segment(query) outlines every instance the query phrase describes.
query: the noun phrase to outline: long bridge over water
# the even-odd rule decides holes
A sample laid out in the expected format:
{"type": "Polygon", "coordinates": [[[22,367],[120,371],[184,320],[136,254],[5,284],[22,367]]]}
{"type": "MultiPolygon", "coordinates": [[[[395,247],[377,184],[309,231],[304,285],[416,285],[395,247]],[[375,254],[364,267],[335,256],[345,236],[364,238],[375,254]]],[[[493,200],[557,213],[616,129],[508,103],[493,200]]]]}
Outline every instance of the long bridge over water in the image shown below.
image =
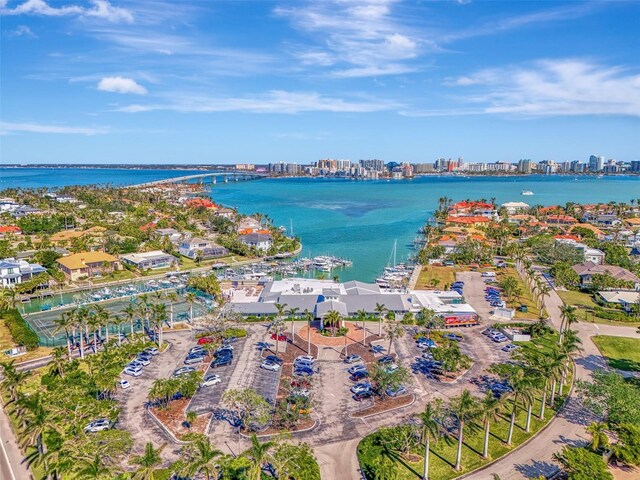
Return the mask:
{"type": "Polygon", "coordinates": [[[200,174],[195,174],[165,179],[128,186],[128,188],[143,188],[175,183],[189,183],[190,181],[199,179],[203,183],[205,178],[211,178],[211,183],[216,183],[220,177],[222,182],[226,183],[231,179],[234,181],[240,181],[255,180],[267,177],[268,173],[246,172],[222,172],[208,172],[200,174]]]}

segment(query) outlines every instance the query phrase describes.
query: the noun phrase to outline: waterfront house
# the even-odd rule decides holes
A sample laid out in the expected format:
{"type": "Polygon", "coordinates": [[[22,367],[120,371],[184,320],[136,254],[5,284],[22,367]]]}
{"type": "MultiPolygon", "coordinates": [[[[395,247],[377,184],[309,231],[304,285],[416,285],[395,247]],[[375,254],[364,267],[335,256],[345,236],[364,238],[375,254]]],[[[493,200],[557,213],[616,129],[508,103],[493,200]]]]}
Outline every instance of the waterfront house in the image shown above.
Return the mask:
{"type": "Polygon", "coordinates": [[[445,222],[448,226],[449,224],[458,225],[476,226],[486,225],[492,221],[484,216],[451,216],[451,215],[446,218],[445,222]]]}
{"type": "Polygon", "coordinates": [[[517,214],[518,212],[522,212],[527,210],[530,208],[529,204],[522,202],[506,202],[500,206],[504,207],[509,215],[517,214]]]}
{"type": "Polygon", "coordinates": [[[30,263],[24,260],[17,260],[13,258],[8,258],[0,260],[0,286],[4,288],[9,287],[13,287],[29,280],[36,275],[46,272],[46,268],[39,264],[35,263],[30,263]]]}
{"type": "Polygon", "coordinates": [[[235,216],[235,212],[233,209],[227,208],[219,208],[215,213],[216,216],[218,216],[229,219],[233,219],[235,216]]]}
{"type": "Polygon", "coordinates": [[[185,203],[188,207],[195,208],[213,209],[217,209],[219,207],[208,199],[199,197],[198,197],[188,199],[185,203]]]}
{"type": "Polygon", "coordinates": [[[258,230],[262,229],[262,225],[259,221],[252,217],[247,217],[240,219],[237,225],[237,231],[239,232],[245,230],[258,230]]]}
{"type": "Polygon", "coordinates": [[[209,240],[203,239],[199,237],[195,237],[193,238],[186,238],[181,241],[178,248],[180,254],[186,257],[194,260],[199,257],[201,260],[211,258],[224,256],[228,254],[228,250],[225,248],[209,240]]]}
{"type": "Polygon", "coordinates": [[[640,278],[628,270],[618,266],[608,265],[599,265],[592,262],[585,262],[585,263],[572,266],[572,268],[580,278],[582,286],[587,286],[591,284],[592,276],[596,274],[609,274],[615,279],[633,283],[636,290],[640,288],[640,278]]]}
{"type": "Polygon", "coordinates": [[[178,265],[178,259],[172,255],[166,253],[160,250],[155,250],[147,252],[127,254],[120,256],[124,264],[131,265],[141,270],[168,268],[178,265]]]}
{"type": "Polygon", "coordinates": [[[98,251],[92,252],[82,252],[63,257],[56,261],[60,269],[70,281],[75,281],[81,279],[94,277],[112,273],[115,270],[120,270],[121,266],[119,260],[115,257],[105,252],[98,251]]]}
{"type": "Polygon", "coordinates": [[[186,239],[190,237],[190,233],[183,235],[177,230],[173,228],[159,228],[154,231],[154,236],[157,238],[167,238],[170,242],[174,244],[178,244],[182,239],[186,239]]]}
{"type": "Polygon", "coordinates": [[[259,250],[266,251],[270,249],[273,244],[273,239],[271,234],[265,233],[249,233],[247,234],[241,235],[240,234],[238,238],[240,242],[250,247],[255,248],[259,250]]]}

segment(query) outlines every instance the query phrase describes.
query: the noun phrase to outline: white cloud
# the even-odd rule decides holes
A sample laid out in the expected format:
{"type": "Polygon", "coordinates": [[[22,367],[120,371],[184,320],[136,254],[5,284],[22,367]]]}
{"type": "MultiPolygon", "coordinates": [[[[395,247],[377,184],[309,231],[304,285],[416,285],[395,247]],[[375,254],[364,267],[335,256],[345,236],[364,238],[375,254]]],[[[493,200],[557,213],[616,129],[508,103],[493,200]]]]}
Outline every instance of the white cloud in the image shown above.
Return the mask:
{"type": "Polygon", "coordinates": [[[19,25],[14,29],[7,32],[5,36],[12,37],[25,37],[37,39],[37,35],[27,26],[23,25],[19,25]]]}
{"type": "Polygon", "coordinates": [[[297,47],[295,54],[303,65],[330,66],[338,66],[330,73],[337,77],[369,76],[390,75],[412,71],[414,67],[405,63],[399,67],[400,62],[416,58],[423,45],[418,34],[393,16],[391,7],[395,0],[355,0],[351,1],[333,0],[335,1],[306,3],[302,6],[290,6],[275,8],[275,14],[290,20],[294,27],[313,36],[316,45],[297,47]]]}
{"type": "Polygon", "coordinates": [[[327,97],[315,92],[291,92],[275,90],[262,95],[242,97],[219,97],[188,95],[178,96],[165,103],[147,104],[133,104],[117,109],[119,111],[132,113],[163,110],[168,111],[205,113],[210,112],[231,112],[293,114],[308,112],[335,112],[362,113],[394,109],[399,106],[395,103],[383,101],[352,101],[339,98],[327,97]]]}
{"type": "Polygon", "coordinates": [[[86,136],[108,133],[109,129],[105,127],[81,127],[58,125],[53,125],[29,123],[0,122],[0,135],[5,135],[22,132],[31,133],[60,134],[69,134],[88,135],[86,136]]]}
{"type": "Polygon", "coordinates": [[[147,92],[146,88],[139,84],[134,79],[117,76],[115,77],[106,77],[101,79],[97,86],[98,90],[109,92],[128,94],[128,93],[132,94],[145,95],[147,92]]]}
{"type": "Polygon", "coordinates": [[[402,114],[412,116],[468,115],[487,114],[506,114],[526,117],[616,115],[640,117],[640,74],[621,67],[608,67],[582,60],[572,59],[542,60],[526,67],[509,67],[482,70],[473,74],[455,79],[447,79],[445,84],[456,88],[472,89],[474,92],[460,98],[466,103],[465,107],[457,109],[412,111],[402,112],[402,114]]]}
{"type": "Polygon", "coordinates": [[[112,6],[108,0],[91,0],[92,7],[87,8],[77,5],[51,6],[46,0],[28,0],[11,8],[6,7],[8,1],[4,0],[0,5],[0,15],[26,15],[49,16],[74,16],[88,18],[96,18],[106,20],[110,22],[120,22],[133,23],[134,19],[133,15],[129,10],[119,7],[112,6]]]}

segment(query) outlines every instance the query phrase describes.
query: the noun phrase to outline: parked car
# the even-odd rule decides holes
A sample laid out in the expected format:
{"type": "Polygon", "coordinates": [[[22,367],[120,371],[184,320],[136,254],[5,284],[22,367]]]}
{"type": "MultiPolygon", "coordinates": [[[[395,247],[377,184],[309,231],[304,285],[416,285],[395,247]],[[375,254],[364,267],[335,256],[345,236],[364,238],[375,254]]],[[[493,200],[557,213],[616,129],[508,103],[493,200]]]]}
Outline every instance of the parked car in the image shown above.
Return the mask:
{"type": "Polygon", "coordinates": [[[501,333],[497,330],[492,328],[488,328],[484,330],[480,333],[487,336],[492,334],[493,333],[501,333]]]}
{"type": "Polygon", "coordinates": [[[296,357],[295,361],[297,362],[300,361],[300,362],[315,363],[315,359],[313,356],[309,355],[303,355],[296,357]]]}
{"type": "Polygon", "coordinates": [[[274,340],[283,341],[287,341],[287,336],[283,334],[277,335],[274,333],[272,334],[271,335],[271,339],[274,340]]]}
{"type": "Polygon", "coordinates": [[[312,376],[314,373],[313,369],[306,367],[299,367],[294,370],[293,374],[297,376],[312,376]]]}
{"type": "Polygon", "coordinates": [[[407,393],[407,389],[403,386],[400,386],[396,387],[391,387],[386,389],[385,393],[390,397],[394,397],[403,395],[407,393]]]}
{"type": "Polygon", "coordinates": [[[452,289],[453,288],[457,288],[465,286],[463,281],[456,281],[451,284],[452,289]]]}
{"type": "Polygon", "coordinates": [[[99,419],[89,423],[84,429],[84,433],[95,433],[101,431],[110,429],[110,421],[107,419],[99,419]]]}
{"type": "Polygon", "coordinates": [[[424,337],[423,337],[419,339],[418,338],[417,343],[420,348],[437,348],[437,344],[432,340],[428,338],[424,337]]]}
{"type": "Polygon", "coordinates": [[[264,360],[272,363],[276,363],[282,365],[284,361],[281,358],[274,355],[268,355],[264,360]]]}
{"type": "Polygon", "coordinates": [[[195,367],[190,367],[186,366],[188,367],[181,367],[175,370],[172,375],[175,378],[196,371],[195,367]]]}
{"type": "Polygon", "coordinates": [[[144,366],[146,366],[150,364],[150,359],[147,357],[145,357],[138,355],[135,361],[140,364],[144,366]]]}
{"type": "Polygon", "coordinates": [[[295,369],[296,368],[308,368],[313,369],[314,365],[314,364],[309,362],[305,360],[301,360],[299,361],[295,361],[293,365],[295,369]]]}
{"type": "Polygon", "coordinates": [[[219,356],[214,359],[210,364],[211,368],[215,368],[224,366],[229,365],[231,364],[233,360],[233,356],[219,356]]]}
{"type": "Polygon", "coordinates": [[[295,388],[291,390],[290,395],[290,396],[295,397],[303,397],[307,398],[311,395],[311,391],[309,389],[305,388],[295,388]]]}
{"type": "Polygon", "coordinates": [[[462,341],[463,337],[457,334],[452,333],[448,333],[444,335],[443,336],[443,337],[449,340],[458,342],[462,341]]]}
{"type": "Polygon", "coordinates": [[[199,345],[198,346],[192,347],[189,351],[188,353],[190,354],[200,352],[206,352],[206,349],[203,347],[199,345]]]}
{"type": "Polygon", "coordinates": [[[353,397],[356,401],[360,401],[364,399],[372,397],[374,394],[375,393],[371,390],[370,390],[357,394],[356,393],[353,397]]]}
{"type": "Polygon", "coordinates": [[[348,374],[352,374],[358,371],[367,371],[367,366],[363,364],[357,364],[347,369],[348,374]]]}
{"type": "Polygon", "coordinates": [[[213,374],[215,375],[209,375],[203,379],[204,380],[200,383],[200,387],[204,387],[211,386],[215,385],[221,382],[221,379],[219,375],[213,374]]]}
{"type": "Polygon", "coordinates": [[[503,342],[508,340],[508,339],[505,335],[501,334],[500,334],[489,337],[493,340],[493,341],[498,343],[503,342]]]}
{"type": "Polygon", "coordinates": [[[203,338],[199,338],[197,342],[199,346],[200,345],[203,345],[211,343],[215,342],[214,341],[214,339],[210,337],[201,337],[203,338]]]}
{"type": "Polygon", "coordinates": [[[222,343],[225,344],[229,344],[234,343],[237,341],[237,337],[235,336],[231,336],[222,340],[222,343]]]}
{"type": "Polygon", "coordinates": [[[393,363],[394,361],[394,357],[390,355],[384,355],[378,359],[378,363],[381,364],[386,364],[393,363]]]}
{"type": "Polygon", "coordinates": [[[154,356],[158,354],[159,352],[158,348],[154,347],[149,347],[145,349],[144,352],[147,352],[154,356]]]}
{"type": "Polygon", "coordinates": [[[369,377],[369,375],[368,371],[364,370],[358,370],[351,375],[350,380],[356,382],[357,382],[365,378],[369,377]]]}
{"type": "Polygon", "coordinates": [[[142,369],[140,368],[130,367],[126,367],[123,371],[125,374],[136,377],[140,376],[142,373],[142,369]]]}
{"type": "Polygon", "coordinates": [[[362,382],[364,383],[358,383],[351,387],[350,390],[353,394],[358,394],[367,391],[371,390],[372,387],[370,383],[366,382],[362,382]]]}
{"type": "Polygon", "coordinates": [[[501,351],[510,352],[518,349],[520,347],[517,345],[513,344],[509,344],[502,347],[501,351]]]}
{"type": "Polygon", "coordinates": [[[214,353],[214,357],[218,358],[223,357],[228,357],[233,358],[233,351],[229,349],[219,349],[214,353]]]}
{"type": "Polygon", "coordinates": [[[186,365],[201,363],[203,362],[203,356],[199,355],[188,355],[183,362],[186,365]]]}
{"type": "Polygon", "coordinates": [[[496,277],[496,273],[493,271],[486,271],[481,273],[481,276],[487,278],[492,278],[496,277]]]}
{"type": "Polygon", "coordinates": [[[362,360],[362,358],[361,356],[356,354],[353,354],[346,357],[345,356],[344,362],[348,364],[354,363],[362,360]]]}
{"type": "Polygon", "coordinates": [[[260,368],[270,371],[276,372],[280,370],[280,364],[265,361],[261,363],[260,368]]]}
{"type": "Polygon", "coordinates": [[[129,381],[125,379],[121,379],[120,381],[119,379],[119,385],[122,389],[126,389],[130,387],[130,383],[129,381]]]}

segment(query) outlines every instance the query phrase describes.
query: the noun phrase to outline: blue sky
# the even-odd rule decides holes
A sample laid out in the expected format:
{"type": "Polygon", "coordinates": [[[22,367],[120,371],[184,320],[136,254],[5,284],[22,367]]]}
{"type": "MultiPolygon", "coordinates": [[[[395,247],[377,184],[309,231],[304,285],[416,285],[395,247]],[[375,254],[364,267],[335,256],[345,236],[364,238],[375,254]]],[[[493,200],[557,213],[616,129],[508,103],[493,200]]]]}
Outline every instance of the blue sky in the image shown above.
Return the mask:
{"type": "Polygon", "coordinates": [[[0,154],[2,163],[264,163],[282,161],[306,163],[322,158],[381,158],[387,161],[433,162],[438,157],[463,157],[468,161],[516,161],[520,158],[565,160],[586,159],[592,153],[627,161],[640,158],[640,2],[419,1],[415,0],[256,1],[0,0],[1,30],[0,154]]]}

